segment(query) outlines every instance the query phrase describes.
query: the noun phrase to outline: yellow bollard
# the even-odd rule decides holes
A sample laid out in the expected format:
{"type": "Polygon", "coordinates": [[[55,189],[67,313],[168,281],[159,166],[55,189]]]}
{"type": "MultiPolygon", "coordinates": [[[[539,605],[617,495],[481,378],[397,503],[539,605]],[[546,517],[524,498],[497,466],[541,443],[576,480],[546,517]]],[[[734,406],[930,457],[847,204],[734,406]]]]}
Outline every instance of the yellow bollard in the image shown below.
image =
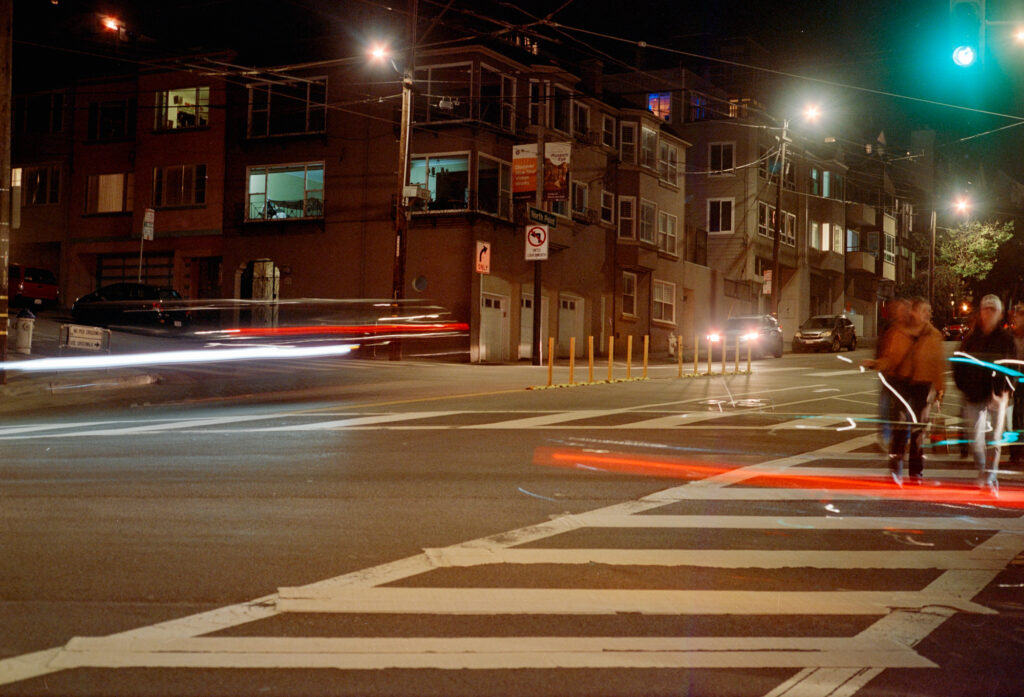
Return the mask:
{"type": "Polygon", "coordinates": [[[677,341],[676,345],[678,368],[678,373],[677,377],[681,378],[682,376],[683,367],[682,350],[681,335],[677,335],[677,341]]]}
{"type": "Polygon", "coordinates": [[[721,369],[723,377],[726,373],[726,363],[727,341],[726,337],[722,336],[721,339],[722,348],[721,363],[721,369]]]}
{"type": "Polygon", "coordinates": [[[695,334],[694,339],[694,366],[693,375],[696,377],[699,373],[699,334],[695,334]]]}
{"type": "Polygon", "coordinates": [[[631,378],[631,368],[632,350],[633,338],[631,334],[627,338],[627,349],[626,372],[626,378],[629,379],[631,378]]]}
{"type": "Polygon", "coordinates": [[[570,337],[570,345],[569,368],[569,384],[571,385],[575,384],[574,378],[575,356],[575,336],[570,337]]]}
{"type": "Polygon", "coordinates": [[[614,337],[609,335],[608,346],[608,381],[611,382],[613,378],[614,345],[614,337]]]}
{"type": "Polygon", "coordinates": [[[588,383],[594,383],[594,338],[591,334],[588,338],[588,383]]]}
{"type": "Polygon", "coordinates": [[[736,342],[734,362],[734,374],[739,374],[740,352],[740,337],[737,335],[736,342]]]}
{"type": "Polygon", "coordinates": [[[548,366],[548,387],[552,386],[553,382],[553,373],[554,351],[554,337],[549,338],[548,346],[549,350],[548,353],[549,357],[548,366]]]}
{"type": "Polygon", "coordinates": [[[713,344],[709,337],[708,342],[708,370],[707,374],[712,376],[713,366],[712,364],[713,360],[713,344]]]}
{"type": "Polygon", "coordinates": [[[752,347],[750,342],[748,342],[747,363],[747,373],[750,374],[751,372],[751,361],[752,347]]]}
{"type": "Polygon", "coordinates": [[[648,366],[649,344],[649,335],[644,335],[643,350],[643,378],[647,380],[648,374],[648,366]]]}

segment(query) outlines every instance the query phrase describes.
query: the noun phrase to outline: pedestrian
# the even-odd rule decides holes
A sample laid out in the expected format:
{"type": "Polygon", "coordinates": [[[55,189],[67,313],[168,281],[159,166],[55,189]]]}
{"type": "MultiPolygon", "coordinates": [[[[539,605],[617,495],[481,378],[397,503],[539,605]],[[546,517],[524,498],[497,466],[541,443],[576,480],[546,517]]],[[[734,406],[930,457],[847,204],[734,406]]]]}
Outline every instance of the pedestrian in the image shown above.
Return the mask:
{"type": "Polygon", "coordinates": [[[963,407],[965,425],[970,441],[969,446],[977,471],[977,483],[980,489],[994,495],[998,495],[998,469],[1009,396],[1013,391],[1012,379],[994,365],[996,361],[1012,358],[1016,355],[1016,346],[1013,337],[1001,325],[1003,306],[999,296],[990,294],[982,297],[977,324],[963,339],[960,350],[966,357],[954,363],[953,375],[956,385],[963,392],[965,400],[963,407]],[[986,437],[991,428],[991,440],[986,437]]]}
{"type": "MultiPolygon", "coordinates": [[[[894,327],[905,327],[909,319],[910,304],[905,298],[890,298],[884,305],[877,335],[878,339],[876,345],[875,358],[877,359],[882,355],[888,330],[894,327]]],[[[883,452],[889,452],[893,429],[892,423],[896,416],[893,407],[891,392],[883,385],[879,392],[878,415],[880,426],[878,445],[883,452]]]]}
{"type": "MultiPolygon", "coordinates": [[[[1024,464],[1024,444],[1020,443],[1021,434],[1024,429],[1024,382],[1018,378],[1014,389],[1011,408],[1010,427],[1014,435],[1008,446],[1009,454],[1008,460],[1011,465],[1018,467],[1024,464]]],[[[1017,303],[1014,307],[1012,315],[1012,335],[1015,345],[1015,351],[1014,358],[1021,363],[1011,364],[1014,369],[1021,371],[1024,363],[1024,303],[1017,303]]]]}
{"type": "Polygon", "coordinates": [[[931,323],[931,304],[926,300],[918,297],[910,305],[910,311],[903,325],[896,325],[888,332],[881,356],[870,364],[881,372],[884,390],[889,391],[895,417],[892,426],[888,463],[890,475],[896,483],[902,485],[904,472],[903,459],[906,454],[909,483],[919,484],[922,480],[924,464],[923,439],[931,404],[940,404],[945,391],[945,367],[941,334],[931,323]]]}

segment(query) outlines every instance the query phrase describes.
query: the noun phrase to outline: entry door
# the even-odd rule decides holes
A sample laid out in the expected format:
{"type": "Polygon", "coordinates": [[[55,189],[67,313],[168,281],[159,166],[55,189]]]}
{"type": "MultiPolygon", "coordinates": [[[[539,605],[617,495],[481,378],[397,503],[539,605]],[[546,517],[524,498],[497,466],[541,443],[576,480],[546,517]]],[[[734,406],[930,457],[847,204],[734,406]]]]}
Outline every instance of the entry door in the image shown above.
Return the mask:
{"type": "MultiPolygon", "coordinates": [[[[533,314],[534,300],[533,295],[524,293],[521,298],[520,327],[520,339],[518,355],[520,359],[532,359],[533,335],[533,314]]],[[[541,311],[541,360],[543,360],[546,349],[547,338],[549,334],[548,327],[548,298],[542,296],[541,311]]]]}
{"type": "Polygon", "coordinates": [[[584,356],[583,335],[583,299],[573,296],[564,296],[559,297],[558,341],[558,352],[560,356],[568,356],[570,349],[570,337],[576,337],[576,357],[584,356]]]}
{"type": "Polygon", "coordinates": [[[486,293],[481,298],[480,353],[480,361],[491,361],[496,362],[507,361],[509,356],[508,343],[508,297],[486,293]]]}

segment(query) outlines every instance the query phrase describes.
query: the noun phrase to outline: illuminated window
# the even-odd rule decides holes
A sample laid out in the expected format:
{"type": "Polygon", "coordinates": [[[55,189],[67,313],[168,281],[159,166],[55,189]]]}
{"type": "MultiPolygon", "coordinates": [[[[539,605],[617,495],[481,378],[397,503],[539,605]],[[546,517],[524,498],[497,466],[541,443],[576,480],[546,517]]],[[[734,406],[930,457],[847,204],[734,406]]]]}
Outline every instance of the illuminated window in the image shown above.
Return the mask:
{"type": "Polygon", "coordinates": [[[248,220],[292,219],[299,218],[323,218],[324,178],[324,162],[317,163],[255,167],[248,169],[248,220]]]}
{"type": "Polygon", "coordinates": [[[130,173],[114,173],[116,174],[94,175],[87,177],[86,206],[86,212],[90,214],[131,212],[133,208],[133,201],[134,175],[130,173]]]}
{"type": "Polygon", "coordinates": [[[667,92],[660,92],[658,93],[648,93],[647,98],[647,108],[656,116],[667,122],[671,122],[671,93],[667,92]]]}
{"type": "Polygon", "coordinates": [[[428,206],[430,210],[450,210],[465,209],[469,207],[469,155],[438,155],[434,156],[411,158],[409,170],[409,184],[416,184],[429,190],[431,197],[428,206]]]}
{"type": "Polygon", "coordinates": [[[209,119],[209,86],[183,88],[161,92],[156,95],[156,105],[155,130],[172,130],[208,127],[209,119]]]}

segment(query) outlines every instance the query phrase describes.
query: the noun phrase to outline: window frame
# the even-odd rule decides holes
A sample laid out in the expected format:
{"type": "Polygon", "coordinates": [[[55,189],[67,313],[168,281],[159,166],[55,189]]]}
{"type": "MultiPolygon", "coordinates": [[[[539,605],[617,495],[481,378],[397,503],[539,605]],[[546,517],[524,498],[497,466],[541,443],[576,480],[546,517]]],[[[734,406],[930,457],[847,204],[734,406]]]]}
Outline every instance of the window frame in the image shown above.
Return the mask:
{"type": "Polygon", "coordinates": [[[641,242],[649,244],[656,244],[657,240],[657,214],[658,208],[655,202],[647,199],[640,198],[639,205],[639,214],[637,217],[637,239],[641,242]]]}
{"type": "Polygon", "coordinates": [[[672,124],[672,92],[648,92],[646,95],[647,109],[656,117],[662,120],[666,123],[672,124]],[[656,104],[657,108],[652,108],[652,101],[656,104]]]}
{"type": "Polygon", "coordinates": [[[87,131],[86,138],[88,142],[97,142],[123,140],[135,138],[137,128],[136,119],[137,104],[135,99],[125,98],[127,99],[100,99],[89,103],[87,115],[87,131]],[[123,117],[121,127],[117,133],[107,133],[103,125],[112,117],[112,111],[118,111],[123,117]]]}
{"type": "Polygon", "coordinates": [[[617,197],[617,238],[621,240],[632,240],[636,239],[637,196],[625,196],[621,195],[617,197]],[[629,234],[623,235],[623,224],[628,222],[629,230],[629,234]],[[630,211],[629,215],[624,215],[623,210],[624,204],[628,204],[630,211]]]}
{"type": "Polygon", "coordinates": [[[410,156],[406,184],[422,186],[430,191],[431,198],[427,208],[431,211],[461,211],[471,209],[474,205],[473,171],[472,152],[468,150],[461,151],[425,153],[421,154],[417,153],[410,156]],[[430,167],[429,163],[431,159],[441,159],[444,158],[464,158],[466,166],[466,191],[463,195],[466,204],[459,208],[444,208],[434,207],[439,201],[436,191],[430,188],[430,167]],[[413,163],[423,159],[426,177],[426,181],[421,183],[412,181],[413,163]]]}
{"type": "Polygon", "coordinates": [[[552,86],[551,99],[552,106],[551,113],[551,128],[567,135],[572,135],[574,125],[573,120],[574,113],[573,106],[574,102],[572,90],[554,82],[552,86]],[[564,114],[561,112],[564,104],[564,114]]]}
{"type": "Polygon", "coordinates": [[[619,147],[620,161],[624,163],[636,164],[637,160],[639,144],[637,140],[639,124],[634,121],[620,121],[619,126],[619,147]],[[630,135],[627,139],[626,135],[627,131],[630,135]]]}
{"type": "Polygon", "coordinates": [[[707,152],[708,160],[708,176],[714,177],[731,176],[735,174],[735,142],[729,141],[708,142],[708,148],[707,152]],[[724,168],[724,154],[728,150],[729,158],[729,166],[724,168]],[[717,148],[718,155],[716,159],[715,152],[717,148]],[[716,168],[716,164],[720,166],[716,168]]]}
{"type": "Polygon", "coordinates": [[[782,226],[781,243],[796,247],[796,232],[797,218],[795,213],[783,211],[782,226]]]}
{"type": "Polygon", "coordinates": [[[659,181],[674,186],[678,186],[678,148],[670,143],[665,142],[665,140],[661,139],[658,146],[659,158],[658,165],[659,177],[659,181]],[[671,157],[664,157],[671,152],[671,157]]]}
{"type": "Polygon", "coordinates": [[[112,172],[87,175],[86,180],[85,215],[124,215],[132,212],[134,207],[134,172],[112,172]],[[120,177],[120,188],[121,208],[114,210],[98,210],[100,191],[97,187],[101,185],[105,177],[120,177]],[[96,209],[92,209],[95,194],[96,209]]]}
{"type": "Polygon", "coordinates": [[[651,295],[651,320],[657,322],[672,325],[676,325],[676,284],[669,281],[664,281],[652,278],[651,295]],[[668,318],[658,315],[664,313],[664,308],[669,308],[671,317],[668,318]],[[659,307],[662,308],[662,313],[659,313],[659,307]]]}
{"type": "Polygon", "coordinates": [[[534,126],[547,126],[550,115],[550,106],[548,96],[550,89],[550,81],[546,80],[530,79],[528,89],[528,124],[534,126]]]}
{"type": "Polygon", "coordinates": [[[511,164],[497,157],[483,153],[478,153],[476,172],[476,186],[471,195],[475,194],[476,210],[506,220],[512,220],[513,209],[511,183],[511,164]],[[480,200],[481,185],[480,174],[482,170],[480,163],[484,159],[497,163],[497,195],[498,211],[489,211],[481,207],[480,200]],[[502,187],[507,183],[507,188],[502,187]]]}
{"type": "Polygon", "coordinates": [[[289,220],[319,220],[325,217],[326,161],[311,161],[309,162],[297,162],[251,165],[246,167],[246,191],[245,222],[279,222],[289,220]],[[262,209],[265,213],[268,204],[273,204],[272,200],[269,195],[269,179],[272,169],[282,170],[287,169],[296,170],[301,167],[303,172],[303,216],[287,216],[283,218],[262,216],[256,217],[251,215],[253,208],[252,197],[262,195],[264,200],[262,209]],[[311,169],[315,170],[318,165],[324,182],[321,189],[308,189],[309,173],[311,169]],[[252,182],[253,170],[264,170],[264,187],[262,192],[253,193],[250,188],[252,182]],[[316,215],[306,215],[311,200],[320,200],[320,213],[316,215]],[[311,192],[320,192],[320,198],[309,196],[311,192]]]}
{"type": "Polygon", "coordinates": [[[641,124],[640,138],[639,161],[639,165],[646,168],[654,170],[658,170],[658,131],[641,124]]]}
{"type": "Polygon", "coordinates": [[[774,234],[775,217],[776,207],[764,201],[758,199],[758,214],[757,231],[759,235],[768,239],[774,239],[774,234]]]}
{"type": "Polygon", "coordinates": [[[206,207],[207,177],[208,169],[205,163],[192,164],[174,165],[159,167],[154,167],[153,176],[152,205],[154,209],[185,208],[206,207]],[[181,201],[177,203],[166,203],[166,197],[169,180],[168,174],[173,170],[181,170],[181,175],[180,179],[182,188],[181,195],[181,201]],[[184,201],[186,174],[187,170],[191,170],[192,180],[191,201],[184,201]],[[201,181],[203,186],[198,186],[201,181]]]}
{"type": "MultiPolygon", "coordinates": [[[[327,110],[326,105],[328,89],[328,77],[317,75],[279,82],[257,82],[247,85],[248,96],[247,111],[247,139],[260,139],[317,134],[327,132],[327,110]],[[303,120],[305,125],[302,130],[277,131],[272,129],[274,109],[274,88],[281,89],[304,84],[306,93],[304,100],[303,120]],[[265,124],[264,132],[256,133],[253,115],[258,113],[264,114],[265,124]],[[266,106],[258,109],[255,101],[256,92],[261,89],[266,89],[266,106]],[[324,98],[322,103],[315,103],[311,92],[315,86],[322,86],[324,98]],[[318,128],[312,126],[313,113],[321,113],[322,126],[318,128]]],[[[284,100],[292,103],[298,99],[278,92],[278,103],[284,100]]]]}
{"type": "Polygon", "coordinates": [[[663,210],[658,210],[658,221],[657,244],[659,250],[672,255],[678,255],[679,242],[678,239],[678,216],[663,210]],[[663,223],[670,223],[671,231],[669,231],[663,223]]]}
{"type": "Polygon", "coordinates": [[[21,206],[28,207],[54,205],[61,204],[61,174],[62,166],[58,163],[43,164],[23,165],[21,169],[21,206]],[[40,181],[39,172],[46,172],[41,188],[39,187],[40,181]],[[43,194],[41,199],[37,194],[40,190],[43,194]]]}
{"type": "Polygon", "coordinates": [[[709,235],[720,235],[733,234],[735,230],[735,202],[734,197],[721,197],[717,198],[708,198],[706,205],[706,228],[709,235]],[[721,208],[724,204],[728,204],[729,208],[729,228],[715,230],[712,226],[712,208],[716,205],[719,209],[718,215],[721,220],[721,208]]]}
{"type": "Polygon", "coordinates": [[[610,149],[615,150],[617,145],[617,133],[616,120],[613,116],[603,113],[602,116],[602,144],[610,149]]]}
{"type": "Polygon", "coordinates": [[[575,137],[585,141],[588,137],[590,126],[590,107],[577,100],[572,100],[572,132],[575,137]]]}
{"type": "Polygon", "coordinates": [[[601,201],[600,218],[601,222],[615,225],[615,220],[616,198],[614,194],[606,189],[601,189],[601,201]],[[606,217],[606,210],[608,214],[606,217]]]}
{"type": "Polygon", "coordinates": [[[627,317],[634,318],[638,317],[637,311],[638,307],[637,296],[638,279],[636,273],[628,271],[623,271],[622,282],[622,314],[627,317]],[[632,306],[632,311],[627,310],[627,298],[629,298],[632,306]]]}
{"type": "Polygon", "coordinates": [[[886,233],[884,233],[883,248],[883,262],[895,265],[896,261],[896,236],[886,233]]]}
{"type": "MultiPolygon", "coordinates": [[[[155,96],[154,132],[174,132],[186,130],[197,130],[209,127],[210,103],[210,85],[196,85],[158,91],[155,96]],[[167,115],[171,109],[177,110],[183,107],[191,107],[195,112],[196,123],[190,126],[166,125],[170,120],[167,115]],[[170,104],[170,93],[187,91],[194,90],[195,94],[193,103],[184,105],[170,104]],[[205,90],[205,103],[201,95],[205,90]]],[[[176,119],[180,117],[182,113],[178,113],[176,119]]]]}
{"type": "Polygon", "coordinates": [[[589,188],[586,183],[578,180],[571,180],[570,187],[571,209],[574,214],[579,214],[586,215],[589,210],[589,188]],[[582,200],[582,207],[578,206],[580,197],[582,200]]]}
{"type": "Polygon", "coordinates": [[[497,67],[481,62],[480,67],[478,110],[477,118],[481,121],[506,131],[514,132],[515,126],[515,78],[497,67]],[[485,71],[496,76],[497,94],[485,97],[483,93],[485,84],[484,75],[485,71]],[[496,109],[497,117],[493,119],[484,118],[484,107],[488,101],[492,101],[496,109]]]}

